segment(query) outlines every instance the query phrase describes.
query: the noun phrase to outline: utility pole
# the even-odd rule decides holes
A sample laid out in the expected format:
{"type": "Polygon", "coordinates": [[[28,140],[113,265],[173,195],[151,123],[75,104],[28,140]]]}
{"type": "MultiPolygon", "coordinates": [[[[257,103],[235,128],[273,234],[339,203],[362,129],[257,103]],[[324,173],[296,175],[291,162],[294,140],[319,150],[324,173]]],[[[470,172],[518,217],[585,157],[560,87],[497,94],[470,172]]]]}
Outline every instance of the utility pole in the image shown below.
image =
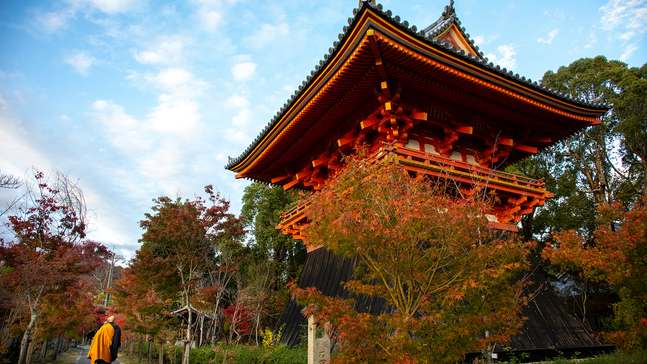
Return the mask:
{"type": "Polygon", "coordinates": [[[115,258],[115,247],[113,244],[112,259],[111,265],[110,269],[107,283],[105,292],[106,294],[105,302],[105,306],[108,307],[109,302],[110,298],[110,294],[108,292],[109,287],[110,289],[111,284],[114,266],[115,258]]]}

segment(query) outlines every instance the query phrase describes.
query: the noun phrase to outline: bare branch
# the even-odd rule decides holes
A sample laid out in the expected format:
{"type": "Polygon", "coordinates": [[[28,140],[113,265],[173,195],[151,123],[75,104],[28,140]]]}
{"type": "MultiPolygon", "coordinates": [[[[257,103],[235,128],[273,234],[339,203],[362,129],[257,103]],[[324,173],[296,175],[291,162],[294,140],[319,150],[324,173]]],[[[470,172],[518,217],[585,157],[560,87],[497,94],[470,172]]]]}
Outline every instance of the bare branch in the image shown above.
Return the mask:
{"type": "Polygon", "coordinates": [[[22,186],[23,185],[23,181],[19,180],[21,179],[12,175],[0,174],[0,188],[12,189],[16,189],[22,186]]]}

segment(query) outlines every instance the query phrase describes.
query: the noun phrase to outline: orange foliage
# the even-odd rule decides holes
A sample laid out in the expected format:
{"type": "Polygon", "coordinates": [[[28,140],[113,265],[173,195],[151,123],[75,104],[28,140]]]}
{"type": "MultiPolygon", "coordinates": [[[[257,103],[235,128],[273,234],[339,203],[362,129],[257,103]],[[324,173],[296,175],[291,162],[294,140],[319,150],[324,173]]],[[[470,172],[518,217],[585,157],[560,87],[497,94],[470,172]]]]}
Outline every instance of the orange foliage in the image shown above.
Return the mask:
{"type": "Polygon", "coordinates": [[[391,312],[376,316],[357,311],[353,305],[354,301],[324,296],[313,288],[301,289],[293,285],[292,289],[301,304],[307,306],[307,314],[315,315],[320,322],[330,322],[342,351],[332,361],[342,363],[382,361],[409,363],[438,362],[453,362],[462,358],[467,352],[480,350],[489,343],[505,341],[522,325],[521,309],[525,299],[521,295],[522,283],[513,278],[528,265],[525,256],[528,248],[512,234],[501,234],[489,229],[485,215],[491,206],[474,195],[465,199],[454,198],[448,186],[440,186],[421,176],[411,177],[406,170],[395,164],[376,163],[354,157],[347,160],[347,168],[333,179],[322,191],[308,198],[309,208],[306,212],[311,223],[305,230],[310,243],[323,246],[338,255],[349,257],[360,256],[362,262],[356,273],[357,279],[345,283],[345,288],[355,294],[375,296],[386,300],[392,308],[391,312]]]}
{"type": "Polygon", "coordinates": [[[604,334],[609,340],[625,349],[642,349],[647,348],[647,277],[647,264],[645,260],[647,253],[647,197],[628,211],[619,203],[598,207],[600,227],[594,233],[595,238],[593,244],[586,244],[584,238],[571,230],[554,234],[555,243],[546,247],[542,253],[542,257],[567,269],[580,270],[585,277],[593,280],[607,282],[622,299],[614,305],[615,316],[610,327],[612,331],[604,334]]]}

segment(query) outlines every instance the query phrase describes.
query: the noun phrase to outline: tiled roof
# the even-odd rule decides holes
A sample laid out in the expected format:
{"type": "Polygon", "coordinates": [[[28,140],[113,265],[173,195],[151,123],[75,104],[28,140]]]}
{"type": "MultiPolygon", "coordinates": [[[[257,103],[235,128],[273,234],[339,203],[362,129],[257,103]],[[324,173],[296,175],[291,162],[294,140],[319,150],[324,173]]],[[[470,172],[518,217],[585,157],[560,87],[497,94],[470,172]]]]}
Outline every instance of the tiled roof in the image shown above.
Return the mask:
{"type": "Polygon", "coordinates": [[[422,30],[425,38],[431,39],[435,38],[447,30],[454,23],[462,35],[468,42],[475,52],[483,59],[483,52],[479,52],[479,47],[475,45],[474,41],[466,31],[465,27],[461,27],[461,23],[456,14],[454,7],[453,8],[454,1],[450,0],[450,5],[446,6],[442,14],[438,20],[429,26],[422,30]]]}
{"type": "Polygon", "coordinates": [[[494,73],[547,95],[559,98],[572,104],[599,109],[608,109],[612,106],[601,100],[588,101],[576,98],[569,94],[544,86],[537,82],[501,67],[488,60],[474,43],[456,15],[452,0],[438,20],[427,28],[419,31],[415,25],[410,25],[408,21],[402,19],[390,10],[384,10],[381,4],[374,5],[364,0],[360,8],[353,9],[353,17],[348,17],[348,25],[343,27],[342,32],[338,35],[338,39],[323,57],[302,83],[278,111],[268,124],[239,157],[230,158],[225,168],[230,169],[243,160],[258,144],[281,118],[283,115],[308,87],[312,80],[321,72],[347,39],[347,36],[356,24],[361,15],[370,8],[377,14],[385,20],[441,51],[458,56],[475,65],[487,71],[494,73]],[[478,57],[441,41],[433,39],[447,29],[454,22],[463,35],[478,53],[478,57]]]}

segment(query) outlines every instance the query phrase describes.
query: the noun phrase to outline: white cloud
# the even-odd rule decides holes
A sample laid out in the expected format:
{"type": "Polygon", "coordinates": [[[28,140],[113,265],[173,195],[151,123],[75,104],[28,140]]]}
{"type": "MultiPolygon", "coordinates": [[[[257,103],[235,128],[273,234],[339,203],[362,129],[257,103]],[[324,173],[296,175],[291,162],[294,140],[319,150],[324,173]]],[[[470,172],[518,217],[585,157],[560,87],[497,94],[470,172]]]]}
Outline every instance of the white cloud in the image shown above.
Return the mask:
{"type": "Polygon", "coordinates": [[[20,104],[18,105],[24,106],[26,105],[26,101],[22,96],[22,92],[18,90],[14,90],[12,93],[15,105],[16,104],[20,104]]]}
{"type": "Polygon", "coordinates": [[[115,104],[110,100],[109,101],[101,100],[97,100],[92,105],[92,110],[101,114],[100,120],[108,127],[115,132],[120,133],[130,130],[135,127],[137,123],[134,117],[125,113],[123,106],[115,104]],[[110,117],[103,117],[108,116],[110,117]]]}
{"type": "Polygon", "coordinates": [[[234,128],[230,129],[226,129],[224,133],[229,141],[242,144],[245,145],[249,144],[250,140],[250,139],[247,135],[247,134],[243,128],[233,129],[234,128]]]}
{"type": "Polygon", "coordinates": [[[207,11],[200,11],[198,15],[199,15],[202,24],[205,30],[212,32],[218,28],[223,22],[223,15],[221,12],[214,10],[207,11]]]}
{"type": "Polygon", "coordinates": [[[240,0],[193,0],[192,2],[197,5],[196,14],[197,17],[204,30],[208,32],[213,32],[226,23],[225,12],[227,5],[234,4],[240,0]]]}
{"type": "Polygon", "coordinates": [[[283,41],[289,39],[290,33],[289,27],[287,23],[283,23],[276,25],[266,24],[262,24],[253,35],[245,38],[245,42],[257,48],[263,47],[281,40],[283,41]]]}
{"type": "Polygon", "coordinates": [[[639,47],[635,44],[631,44],[626,47],[624,52],[623,53],[620,57],[620,59],[621,61],[626,62],[631,56],[638,48],[639,47]]]}
{"type": "Polygon", "coordinates": [[[490,59],[490,61],[501,66],[506,68],[510,70],[516,67],[516,61],[513,57],[516,53],[514,49],[514,46],[510,44],[511,45],[502,45],[497,48],[497,54],[491,53],[485,56],[490,59]]]}
{"type": "Polygon", "coordinates": [[[591,48],[593,45],[597,40],[594,32],[591,32],[589,36],[590,41],[589,42],[585,47],[586,48],[591,48]]]}
{"type": "Polygon", "coordinates": [[[553,10],[546,10],[544,11],[544,15],[553,19],[565,19],[565,16],[563,10],[557,8],[553,10]]]}
{"type": "Polygon", "coordinates": [[[87,4],[97,8],[101,11],[108,14],[124,13],[137,8],[141,6],[147,2],[144,0],[67,0],[75,6],[79,6],[83,4],[87,4]]]}
{"type": "Polygon", "coordinates": [[[40,10],[36,10],[35,16],[33,22],[34,25],[42,30],[47,33],[54,33],[60,30],[67,28],[69,20],[75,17],[75,11],[72,9],[64,9],[66,10],[51,12],[44,12],[40,10]]]}
{"type": "Polygon", "coordinates": [[[167,139],[162,141],[154,153],[146,155],[138,160],[138,172],[145,178],[156,181],[155,184],[159,186],[165,195],[173,195],[178,192],[179,180],[182,176],[182,171],[187,163],[187,157],[185,153],[185,146],[172,139],[167,139]]]}
{"type": "Polygon", "coordinates": [[[98,9],[103,12],[108,14],[123,13],[142,6],[147,0],[66,0],[67,5],[63,10],[48,12],[38,8],[34,12],[34,17],[31,24],[49,34],[68,28],[70,20],[76,18],[77,12],[82,11],[86,12],[94,9],[98,9]]]}
{"type": "Polygon", "coordinates": [[[486,36],[480,35],[473,38],[475,42],[475,44],[479,46],[491,43],[492,41],[497,39],[499,38],[499,34],[494,33],[496,34],[490,35],[487,39],[486,36]]]}
{"type": "MultiPolygon", "coordinates": [[[[47,168],[51,166],[49,158],[38,148],[43,144],[39,143],[38,135],[34,135],[25,128],[21,120],[8,116],[4,112],[0,114],[0,135],[2,135],[2,143],[0,143],[0,163],[3,173],[13,174],[19,176],[30,166],[35,166],[39,168],[47,168]]],[[[0,207],[5,205],[0,197],[0,199],[0,207]]],[[[11,199],[16,196],[12,195],[11,199]]]]}
{"type": "Polygon", "coordinates": [[[552,41],[559,32],[559,30],[557,27],[550,32],[546,38],[541,38],[537,39],[538,42],[547,44],[551,44],[552,41]]]}
{"type": "Polygon", "coordinates": [[[193,75],[189,72],[184,69],[178,68],[168,68],[161,71],[155,78],[156,81],[165,88],[172,88],[189,82],[193,79],[193,75]]]}
{"type": "Polygon", "coordinates": [[[88,71],[91,66],[96,60],[94,57],[90,56],[85,52],[81,51],[77,51],[75,54],[67,56],[65,59],[65,62],[73,66],[76,71],[83,76],[87,76],[89,72],[88,71]]]}
{"type": "MultiPolygon", "coordinates": [[[[201,96],[203,91],[209,87],[209,83],[195,78],[193,74],[185,69],[176,67],[169,67],[159,71],[157,74],[146,72],[142,75],[134,71],[130,71],[127,78],[135,82],[144,81],[144,85],[152,86],[161,92],[158,97],[158,105],[152,108],[150,112],[146,117],[145,123],[149,131],[153,131],[163,135],[177,137],[184,139],[196,137],[202,116],[199,112],[200,104],[196,99],[201,96]]],[[[246,99],[232,99],[240,105],[245,105],[246,99]]]]}
{"type": "Polygon", "coordinates": [[[129,157],[133,157],[142,153],[149,148],[151,144],[151,140],[147,132],[142,123],[138,121],[132,116],[127,114],[122,106],[114,103],[110,100],[97,100],[92,105],[93,114],[94,119],[100,121],[103,125],[104,135],[108,142],[112,145],[122,154],[129,157]]]}
{"type": "Polygon", "coordinates": [[[243,126],[247,124],[251,117],[251,111],[248,109],[241,109],[238,114],[232,118],[232,124],[236,126],[243,126]]]}
{"type": "Polygon", "coordinates": [[[192,43],[191,40],[175,35],[171,36],[162,36],[157,38],[152,46],[149,47],[145,50],[139,51],[135,50],[133,51],[134,57],[138,62],[145,64],[175,64],[180,63],[183,59],[183,50],[187,44],[192,43]]]}
{"type": "Polygon", "coordinates": [[[644,34],[647,30],[647,0],[609,0],[608,4],[599,8],[603,14],[600,20],[603,29],[611,33],[611,37],[616,37],[625,40],[629,40],[636,36],[644,34]]]}
{"type": "Polygon", "coordinates": [[[226,106],[237,109],[245,108],[249,107],[250,103],[246,98],[237,94],[235,94],[226,99],[226,106]]]}
{"type": "Polygon", "coordinates": [[[248,123],[251,118],[251,110],[249,109],[250,103],[246,98],[235,93],[226,100],[226,107],[232,109],[238,109],[238,113],[232,117],[232,125],[240,127],[244,126],[248,123]]]}
{"type": "Polygon", "coordinates": [[[198,111],[200,105],[197,101],[172,95],[163,94],[158,97],[160,104],[154,108],[152,112],[148,115],[148,122],[154,130],[160,133],[178,136],[188,139],[195,136],[201,117],[198,111]]]}
{"type": "Polygon", "coordinates": [[[254,75],[257,65],[252,62],[245,62],[234,65],[231,70],[233,76],[235,80],[240,81],[245,81],[251,79],[254,75]]]}
{"type": "Polygon", "coordinates": [[[192,73],[182,68],[170,67],[159,71],[157,75],[147,73],[143,75],[144,79],[156,87],[162,90],[166,93],[177,95],[187,98],[188,97],[196,97],[200,95],[202,91],[210,86],[208,83],[201,80],[195,79],[192,73]]]}

